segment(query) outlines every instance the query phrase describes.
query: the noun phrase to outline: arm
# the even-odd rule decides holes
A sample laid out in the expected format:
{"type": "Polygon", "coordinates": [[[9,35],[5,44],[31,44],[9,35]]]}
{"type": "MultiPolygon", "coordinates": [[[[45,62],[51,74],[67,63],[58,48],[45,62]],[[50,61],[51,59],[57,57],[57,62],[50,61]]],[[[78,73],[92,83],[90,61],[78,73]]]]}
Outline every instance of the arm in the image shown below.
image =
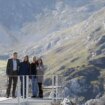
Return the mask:
{"type": "Polygon", "coordinates": [[[42,72],[43,75],[45,71],[45,68],[43,64],[40,69],[39,68],[40,72],[42,72]]]}
{"type": "Polygon", "coordinates": [[[45,66],[43,65],[42,67],[43,71],[43,75],[45,71],[45,66]]]}
{"type": "Polygon", "coordinates": [[[23,65],[21,63],[19,64],[18,75],[21,75],[21,67],[22,69],[21,65],[23,65]]]}
{"type": "Polygon", "coordinates": [[[20,73],[20,68],[21,64],[20,66],[20,60],[18,58],[18,64],[17,68],[18,72],[18,76],[20,74],[19,71],[20,73]]]}
{"type": "Polygon", "coordinates": [[[28,75],[31,75],[31,64],[29,62],[29,66],[28,75]]]}
{"type": "Polygon", "coordinates": [[[31,64],[29,62],[28,67],[27,75],[30,75],[31,73],[31,64]]]}
{"type": "Polygon", "coordinates": [[[32,62],[30,65],[30,75],[32,75],[32,62]]]}
{"type": "Polygon", "coordinates": [[[8,60],[7,63],[6,71],[6,75],[9,75],[10,67],[10,60],[8,60]]]}
{"type": "Polygon", "coordinates": [[[32,79],[31,74],[31,68],[32,64],[29,63],[29,69],[28,76],[29,74],[29,79],[32,79]]]}

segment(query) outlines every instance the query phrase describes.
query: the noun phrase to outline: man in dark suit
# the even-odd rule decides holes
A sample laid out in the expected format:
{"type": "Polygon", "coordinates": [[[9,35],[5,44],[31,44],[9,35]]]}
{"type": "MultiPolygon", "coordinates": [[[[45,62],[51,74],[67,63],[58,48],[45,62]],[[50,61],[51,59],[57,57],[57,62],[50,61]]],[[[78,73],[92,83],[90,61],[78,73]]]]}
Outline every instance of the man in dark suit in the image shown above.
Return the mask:
{"type": "Polygon", "coordinates": [[[13,98],[16,98],[15,93],[17,84],[18,76],[17,78],[18,74],[19,66],[20,62],[18,58],[17,60],[17,52],[14,52],[13,54],[13,58],[9,59],[8,60],[7,64],[6,73],[8,77],[8,84],[6,93],[7,97],[8,98],[9,98],[11,89],[12,82],[13,82],[13,86],[12,95],[13,98]]]}

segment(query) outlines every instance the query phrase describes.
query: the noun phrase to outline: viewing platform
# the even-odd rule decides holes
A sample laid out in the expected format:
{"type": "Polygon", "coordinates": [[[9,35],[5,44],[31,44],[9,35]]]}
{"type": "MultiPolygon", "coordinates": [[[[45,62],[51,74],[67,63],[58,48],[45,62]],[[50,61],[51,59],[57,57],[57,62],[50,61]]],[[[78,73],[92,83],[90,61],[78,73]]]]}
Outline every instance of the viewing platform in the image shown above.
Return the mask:
{"type": "MultiPolygon", "coordinates": [[[[29,76],[27,76],[26,80],[27,84],[26,89],[26,98],[22,97],[21,96],[20,88],[21,90],[20,85],[20,78],[18,75],[18,82],[17,86],[16,95],[18,97],[14,98],[11,98],[13,97],[7,98],[5,96],[6,90],[6,86],[5,82],[6,84],[6,79],[3,79],[3,81],[4,81],[2,86],[0,86],[0,105],[55,105],[51,103],[53,103],[59,101],[63,99],[63,97],[58,94],[61,93],[60,89],[62,89],[62,85],[60,85],[61,83],[61,77],[57,76],[52,76],[52,81],[51,85],[47,85],[43,84],[44,97],[42,98],[31,98],[32,94],[30,85],[29,80],[29,76]]],[[[24,80],[23,82],[23,88],[24,86],[24,80]]],[[[24,95],[24,89],[23,91],[23,97],[24,95]]],[[[24,79],[24,76],[23,77],[24,79]]]]}

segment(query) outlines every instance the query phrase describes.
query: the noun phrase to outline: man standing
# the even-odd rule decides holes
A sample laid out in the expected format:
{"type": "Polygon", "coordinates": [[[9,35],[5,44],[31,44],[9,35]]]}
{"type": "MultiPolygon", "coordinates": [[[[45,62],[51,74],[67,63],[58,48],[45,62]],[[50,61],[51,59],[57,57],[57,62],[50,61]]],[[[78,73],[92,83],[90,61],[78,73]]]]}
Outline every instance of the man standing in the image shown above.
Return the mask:
{"type": "Polygon", "coordinates": [[[13,55],[14,56],[10,59],[8,59],[6,71],[6,73],[8,77],[8,84],[6,93],[7,97],[8,98],[9,98],[11,89],[12,82],[13,82],[13,86],[12,95],[13,98],[16,98],[15,93],[17,84],[18,76],[17,78],[18,74],[19,66],[20,62],[18,58],[17,60],[17,52],[14,52],[13,55]]]}

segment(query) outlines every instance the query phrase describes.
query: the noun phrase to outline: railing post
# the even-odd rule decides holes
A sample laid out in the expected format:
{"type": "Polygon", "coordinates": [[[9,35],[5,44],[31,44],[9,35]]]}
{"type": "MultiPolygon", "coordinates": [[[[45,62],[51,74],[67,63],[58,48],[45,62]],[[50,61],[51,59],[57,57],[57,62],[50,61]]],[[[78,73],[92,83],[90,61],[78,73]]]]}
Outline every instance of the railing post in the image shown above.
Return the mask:
{"type": "Polygon", "coordinates": [[[29,84],[29,76],[27,74],[26,79],[26,98],[28,102],[28,96],[29,84]]]}
{"type": "Polygon", "coordinates": [[[52,86],[54,86],[54,75],[52,75],[52,86]]]}
{"type": "Polygon", "coordinates": [[[56,102],[58,98],[58,75],[56,75],[56,102]]]}
{"type": "Polygon", "coordinates": [[[23,96],[23,100],[25,97],[25,89],[24,91],[25,87],[25,76],[22,76],[22,80],[23,84],[22,86],[22,90],[23,94],[22,92],[23,96]]]}
{"type": "Polygon", "coordinates": [[[52,75],[52,92],[53,96],[52,97],[52,102],[54,99],[54,77],[56,76],[52,75]]]}
{"type": "Polygon", "coordinates": [[[17,91],[19,92],[17,92],[18,98],[18,105],[20,105],[20,79],[18,75],[18,87],[17,91]]]}

